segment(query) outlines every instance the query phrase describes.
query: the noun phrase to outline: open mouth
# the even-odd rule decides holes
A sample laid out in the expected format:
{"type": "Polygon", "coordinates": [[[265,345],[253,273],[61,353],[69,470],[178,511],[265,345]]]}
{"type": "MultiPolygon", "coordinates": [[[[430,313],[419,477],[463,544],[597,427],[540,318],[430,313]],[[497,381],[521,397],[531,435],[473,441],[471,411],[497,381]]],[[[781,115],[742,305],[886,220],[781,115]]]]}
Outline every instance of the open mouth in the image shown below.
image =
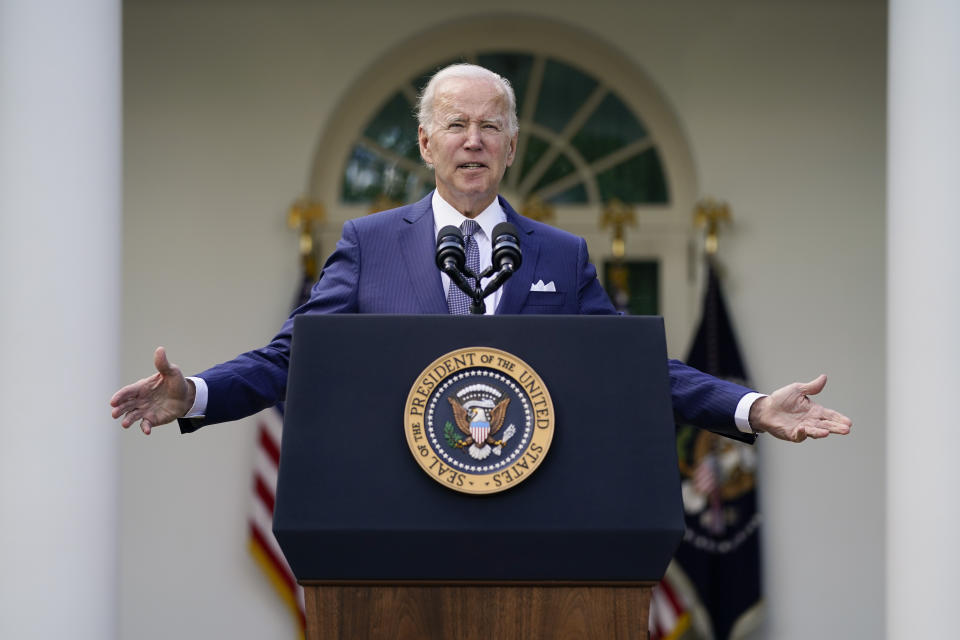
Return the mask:
{"type": "Polygon", "coordinates": [[[465,163],[458,165],[458,168],[463,169],[475,169],[486,168],[485,164],[473,162],[474,163],[465,163]]]}

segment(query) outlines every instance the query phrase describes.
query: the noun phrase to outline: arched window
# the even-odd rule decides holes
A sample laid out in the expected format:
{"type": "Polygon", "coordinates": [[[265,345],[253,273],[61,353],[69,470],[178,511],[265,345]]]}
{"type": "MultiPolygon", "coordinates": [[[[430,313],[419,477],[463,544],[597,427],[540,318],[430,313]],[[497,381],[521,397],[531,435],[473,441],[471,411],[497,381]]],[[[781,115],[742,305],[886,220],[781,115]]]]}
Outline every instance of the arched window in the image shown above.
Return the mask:
{"type": "Polygon", "coordinates": [[[306,196],[325,205],[330,225],[320,241],[329,248],[339,236],[339,223],[386,206],[414,201],[433,188],[433,175],[419,157],[414,110],[417,95],[432,73],[451,62],[466,61],[486,66],[510,79],[517,95],[520,127],[517,156],[502,185],[501,192],[521,214],[533,197],[553,210],[549,223],[585,237],[601,276],[611,252],[611,230],[600,225],[605,206],[612,202],[621,203],[636,215],[637,227],[627,229],[626,259],[649,262],[656,268],[645,276],[657,294],[656,308],[665,318],[671,354],[680,354],[690,337],[695,319],[698,294],[690,263],[691,213],[698,195],[691,153],[673,111],[651,79],[632,61],[597,37],[569,25],[534,17],[498,16],[474,18],[433,27],[416,37],[391,49],[354,82],[330,117],[318,140],[306,196]]]}
{"type": "MultiPolygon", "coordinates": [[[[656,147],[640,117],[627,106],[614,89],[582,69],[542,53],[503,52],[473,52],[465,57],[510,79],[516,93],[520,130],[516,161],[504,179],[504,191],[517,199],[516,207],[534,197],[551,204],[601,204],[616,199],[627,204],[667,204],[668,196],[662,164],[656,147]]],[[[411,75],[364,126],[353,147],[343,174],[341,200],[352,203],[369,202],[385,195],[388,200],[406,202],[418,199],[434,187],[432,172],[422,164],[418,151],[414,110],[418,92],[434,69],[411,75]]]]}

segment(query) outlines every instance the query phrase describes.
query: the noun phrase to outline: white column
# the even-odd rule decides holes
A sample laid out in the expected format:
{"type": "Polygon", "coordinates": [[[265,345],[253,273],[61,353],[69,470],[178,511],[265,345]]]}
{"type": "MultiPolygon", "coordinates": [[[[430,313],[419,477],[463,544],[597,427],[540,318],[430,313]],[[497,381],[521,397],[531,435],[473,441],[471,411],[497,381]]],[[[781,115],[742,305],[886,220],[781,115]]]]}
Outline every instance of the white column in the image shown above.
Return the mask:
{"type": "Polygon", "coordinates": [[[953,617],[960,597],[960,326],[960,5],[954,0],[891,0],[889,21],[888,156],[888,347],[887,620],[888,638],[955,638],[957,625],[953,617]]]}
{"type": "Polygon", "coordinates": [[[109,418],[108,401],[118,377],[121,162],[120,0],[0,0],[0,637],[108,639],[116,636],[118,492],[117,427],[109,418]]]}

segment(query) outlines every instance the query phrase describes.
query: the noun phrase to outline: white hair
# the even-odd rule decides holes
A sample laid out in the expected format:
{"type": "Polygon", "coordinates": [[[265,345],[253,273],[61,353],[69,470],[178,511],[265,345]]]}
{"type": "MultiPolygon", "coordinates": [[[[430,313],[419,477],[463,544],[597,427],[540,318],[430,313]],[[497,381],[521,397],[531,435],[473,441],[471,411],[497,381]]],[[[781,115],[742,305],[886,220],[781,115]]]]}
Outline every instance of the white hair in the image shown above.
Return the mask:
{"type": "Polygon", "coordinates": [[[459,63],[450,65],[436,72],[427,83],[418,99],[417,112],[418,123],[425,130],[429,132],[434,121],[434,104],[437,87],[445,80],[454,78],[475,79],[483,79],[493,81],[499,88],[507,104],[508,121],[507,126],[508,132],[511,137],[517,134],[518,128],[518,120],[516,112],[516,98],[510,82],[502,76],[481,66],[465,63],[459,63]]]}

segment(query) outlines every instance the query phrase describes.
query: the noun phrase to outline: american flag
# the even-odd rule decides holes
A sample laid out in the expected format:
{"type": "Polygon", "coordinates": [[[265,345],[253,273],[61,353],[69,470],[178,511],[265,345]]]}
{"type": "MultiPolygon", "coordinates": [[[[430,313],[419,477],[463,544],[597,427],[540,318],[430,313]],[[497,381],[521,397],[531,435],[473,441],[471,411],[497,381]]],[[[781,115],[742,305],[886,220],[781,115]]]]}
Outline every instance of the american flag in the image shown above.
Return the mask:
{"type": "Polygon", "coordinates": [[[249,550],[280,596],[290,607],[297,619],[301,635],[305,633],[305,615],[304,594],[286,560],[272,531],[272,524],[279,464],[283,417],[281,407],[272,407],[257,415],[257,439],[253,473],[253,496],[249,518],[249,550]]]}
{"type": "Polygon", "coordinates": [[[706,495],[712,495],[716,490],[718,485],[717,480],[717,473],[716,469],[717,465],[715,455],[709,454],[701,460],[694,473],[694,485],[699,492],[706,495]]]}
{"type": "Polygon", "coordinates": [[[682,600],[680,595],[668,579],[664,579],[653,589],[651,597],[649,619],[649,640],[672,640],[681,636],[690,626],[690,617],[689,606],[682,600]]]}
{"type": "MultiPolygon", "coordinates": [[[[272,526],[280,457],[280,451],[283,422],[283,403],[257,413],[257,439],[253,470],[252,497],[249,519],[249,548],[253,556],[282,599],[296,616],[301,638],[306,634],[304,594],[286,560],[272,531],[272,526]]],[[[309,297],[311,287],[316,278],[315,269],[310,263],[306,263],[300,289],[296,297],[294,308],[301,306],[309,297]]]]}

